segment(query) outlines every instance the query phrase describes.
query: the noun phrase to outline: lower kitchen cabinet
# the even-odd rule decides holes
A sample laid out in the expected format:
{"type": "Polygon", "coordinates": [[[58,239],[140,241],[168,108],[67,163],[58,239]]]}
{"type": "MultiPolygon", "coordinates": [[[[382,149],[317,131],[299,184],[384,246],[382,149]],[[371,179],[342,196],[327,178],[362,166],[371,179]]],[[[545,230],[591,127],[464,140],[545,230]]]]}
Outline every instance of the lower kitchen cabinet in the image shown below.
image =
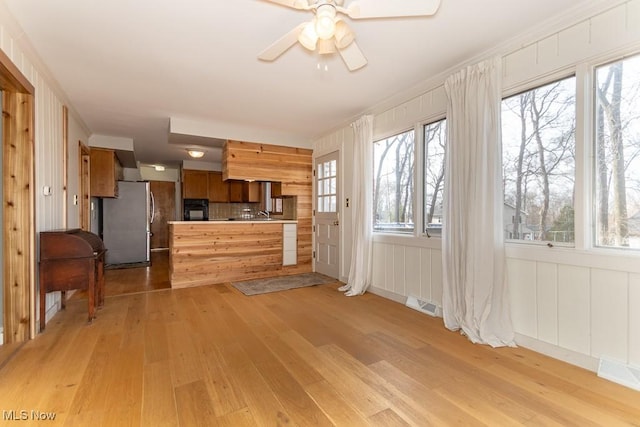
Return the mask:
{"type": "Polygon", "coordinates": [[[283,266],[293,265],[297,265],[297,224],[293,223],[294,224],[283,224],[283,266]]]}

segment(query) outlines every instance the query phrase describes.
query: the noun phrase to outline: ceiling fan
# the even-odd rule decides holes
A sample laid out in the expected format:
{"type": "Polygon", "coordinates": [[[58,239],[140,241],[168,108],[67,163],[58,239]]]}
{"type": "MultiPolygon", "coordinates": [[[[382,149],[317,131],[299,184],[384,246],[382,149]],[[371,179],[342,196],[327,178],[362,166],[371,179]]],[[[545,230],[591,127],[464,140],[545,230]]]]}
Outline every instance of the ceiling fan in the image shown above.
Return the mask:
{"type": "Polygon", "coordinates": [[[258,59],[265,61],[273,61],[298,42],[307,49],[313,51],[317,50],[320,55],[338,52],[351,72],[361,68],[367,64],[367,60],[355,41],[355,35],[344,20],[343,14],[352,19],[369,19],[395,17],[428,16],[435,14],[439,7],[440,0],[351,0],[347,7],[343,6],[345,0],[264,0],[299,10],[313,11],[314,15],[313,19],[308,22],[301,23],[259,54],[258,59]]]}

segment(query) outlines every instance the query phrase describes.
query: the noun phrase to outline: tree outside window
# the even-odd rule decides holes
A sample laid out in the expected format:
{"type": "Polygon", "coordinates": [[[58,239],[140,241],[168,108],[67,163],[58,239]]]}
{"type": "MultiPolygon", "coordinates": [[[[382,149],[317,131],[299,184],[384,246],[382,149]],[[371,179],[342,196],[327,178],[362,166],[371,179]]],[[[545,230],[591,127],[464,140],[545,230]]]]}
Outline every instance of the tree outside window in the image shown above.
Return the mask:
{"type": "Polygon", "coordinates": [[[575,77],[571,77],[502,100],[503,183],[505,196],[504,205],[504,229],[505,239],[570,243],[575,242],[574,215],[575,160],[575,98],[576,88],[575,77]]]}
{"type": "Polygon", "coordinates": [[[445,119],[432,123],[424,125],[424,230],[427,235],[432,236],[441,236],[442,226],[443,211],[442,213],[444,178],[444,171],[446,148],[447,132],[445,119]]]}
{"type": "Polygon", "coordinates": [[[594,170],[595,194],[595,246],[640,249],[640,56],[636,56],[596,68],[595,97],[595,153],[594,170]]]}
{"type": "Polygon", "coordinates": [[[373,204],[375,212],[374,221],[374,230],[392,232],[413,232],[414,228],[413,206],[414,194],[414,131],[412,130],[378,141],[374,143],[374,191],[373,204]]]}

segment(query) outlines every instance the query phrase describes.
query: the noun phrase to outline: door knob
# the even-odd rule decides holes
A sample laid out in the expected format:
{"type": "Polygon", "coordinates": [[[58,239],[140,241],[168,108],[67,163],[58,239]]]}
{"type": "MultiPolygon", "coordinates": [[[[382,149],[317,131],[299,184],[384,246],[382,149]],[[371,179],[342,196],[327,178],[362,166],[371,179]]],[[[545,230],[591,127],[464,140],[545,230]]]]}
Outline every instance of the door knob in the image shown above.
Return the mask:
{"type": "Polygon", "coordinates": [[[333,222],[334,227],[335,226],[338,226],[339,225],[339,221],[337,220],[333,222]]]}

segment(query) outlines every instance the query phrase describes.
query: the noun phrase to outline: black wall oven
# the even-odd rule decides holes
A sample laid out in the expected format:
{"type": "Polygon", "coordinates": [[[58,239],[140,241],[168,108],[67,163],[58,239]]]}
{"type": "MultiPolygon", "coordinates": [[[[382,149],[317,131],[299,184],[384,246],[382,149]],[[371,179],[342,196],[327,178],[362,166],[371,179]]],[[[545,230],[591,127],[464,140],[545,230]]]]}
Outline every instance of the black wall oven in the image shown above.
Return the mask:
{"type": "Polygon", "coordinates": [[[209,221],[209,199],[183,199],[183,221],[209,221]]]}

